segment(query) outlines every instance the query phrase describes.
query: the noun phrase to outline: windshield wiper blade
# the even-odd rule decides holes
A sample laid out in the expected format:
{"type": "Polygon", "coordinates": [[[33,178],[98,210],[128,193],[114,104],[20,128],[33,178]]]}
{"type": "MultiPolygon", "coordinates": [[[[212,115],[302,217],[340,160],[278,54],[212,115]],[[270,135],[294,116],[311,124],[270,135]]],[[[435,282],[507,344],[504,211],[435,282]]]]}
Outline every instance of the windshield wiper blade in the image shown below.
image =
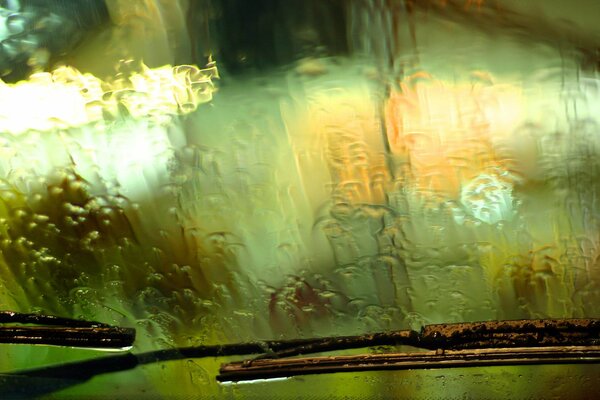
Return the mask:
{"type": "Polygon", "coordinates": [[[386,369],[457,367],[484,365],[531,364],[564,362],[598,362],[600,358],[600,319],[559,319],[555,320],[521,320],[429,325],[422,328],[420,332],[412,331],[387,332],[367,335],[317,339],[308,340],[304,343],[268,353],[254,359],[223,365],[217,377],[218,381],[233,381],[274,378],[301,374],[386,369]],[[295,359],[283,358],[306,354],[386,345],[391,346],[408,345],[431,352],[393,353],[381,355],[363,355],[336,357],[316,357],[295,359]]]}
{"type": "Polygon", "coordinates": [[[368,354],[345,356],[330,356],[274,359],[256,359],[251,362],[245,361],[226,364],[221,367],[217,380],[221,382],[234,382],[291,377],[301,375],[346,372],[354,372],[388,370],[480,367],[484,366],[554,364],[573,364],[600,363],[600,346],[564,346],[560,347],[500,348],[487,349],[447,350],[401,353],[368,354]]]}
{"type": "Polygon", "coordinates": [[[0,311],[0,343],[21,344],[50,345],[104,349],[126,349],[131,347],[135,339],[135,329],[118,327],[94,321],[88,321],[37,314],[27,314],[8,311],[0,311]]]}
{"type": "MultiPolygon", "coordinates": [[[[3,378],[8,382],[5,388],[0,378],[0,392],[11,389],[8,379],[19,379],[24,377],[44,379],[46,383],[56,380],[57,389],[67,384],[75,385],[102,374],[132,370],[139,366],[178,360],[241,355],[261,355],[257,358],[223,365],[217,377],[218,381],[232,381],[297,375],[302,374],[381,369],[459,367],[482,365],[502,365],[561,362],[578,363],[600,362],[600,319],[564,319],[560,320],[528,320],[430,325],[424,327],[419,331],[405,330],[353,336],[284,340],[276,340],[214,345],[208,345],[156,350],[140,353],[127,353],[39,368],[4,373],[3,378]],[[392,353],[377,355],[345,356],[336,359],[331,357],[289,358],[294,356],[360,348],[401,345],[414,347],[417,351],[410,353],[392,353]],[[312,364],[314,368],[302,367],[308,364],[312,364]],[[340,363],[349,367],[340,368],[340,363]]],[[[46,392],[52,391],[52,387],[47,385],[46,392]]]]}
{"type": "Polygon", "coordinates": [[[318,338],[284,341],[266,341],[263,345],[267,351],[259,358],[280,358],[322,352],[380,346],[397,346],[401,345],[430,350],[449,350],[503,347],[576,346],[600,346],[600,319],[556,319],[554,320],[519,320],[425,325],[420,331],[406,330],[361,335],[318,338]]]}

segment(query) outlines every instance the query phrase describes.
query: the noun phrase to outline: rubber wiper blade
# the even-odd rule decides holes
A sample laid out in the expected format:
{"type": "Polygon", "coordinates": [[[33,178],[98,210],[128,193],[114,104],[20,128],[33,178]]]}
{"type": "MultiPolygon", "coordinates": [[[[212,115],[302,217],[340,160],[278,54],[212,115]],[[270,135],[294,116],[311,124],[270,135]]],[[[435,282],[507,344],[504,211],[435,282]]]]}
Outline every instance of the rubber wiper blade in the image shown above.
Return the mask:
{"type": "Polygon", "coordinates": [[[291,377],[301,375],[346,372],[354,372],[388,370],[476,367],[510,365],[563,364],[573,364],[600,363],[600,347],[571,346],[566,347],[503,348],[491,349],[478,349],[379,354],[370,354],[346,356],[312,357],[273,359],[258,359],[251,362],[236,362],[223,365],[216,379],[221,382],[234,382],[291,377]]]}
{"type": "Polygon", "coordinates": [[[325,338],[306,340],[301,344],[265,354],[257,358],[223,365],[217,377],[218,381],[236,381],[252,379],[265,379],[304,374],[387,369],[461,367],[484,365],[502,365],[568,362],[600,362],[600,319],[558,319],[553,320],[521,320],[429,325],[422,328],[420,332],[412,331],[385,332],[367,335],[325,338]],[[429,351],[333,357],[288,358],[294,356],[348,349],[381,346],[406,345],[429,351]]]}
{"type": "Polygon", "coordinates": [[[135,329],[114,326],[94,321],[88,321],[37,314],[27,314],[8,311],[0,311],[0,343],[21,344],[48,345],[104,349],[129,349],[135,341],[135,329]]]}

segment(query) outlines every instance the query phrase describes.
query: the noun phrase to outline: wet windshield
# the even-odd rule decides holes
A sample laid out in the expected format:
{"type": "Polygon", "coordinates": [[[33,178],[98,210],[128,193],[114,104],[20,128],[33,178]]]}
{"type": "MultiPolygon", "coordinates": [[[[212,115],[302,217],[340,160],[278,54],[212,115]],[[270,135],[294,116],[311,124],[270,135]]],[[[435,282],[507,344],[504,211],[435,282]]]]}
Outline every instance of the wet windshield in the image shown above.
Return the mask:
{"type": "MultiPolygon", "coordinates": [[[[35,394],[78,395],[106,389],[109,396],[188,395],[201,388],[206,395],[236,396],[237,387],[217,384],[221,364],[240,361],[240,357],[198,359],[187,353],[176,361],[152,363],[141,355],[159,351],[250,343],[260,347],[244,355],[278,353],[272,342],[399,332],[423,335],[429,325],[486,321],[578,319],[591,340],[568,345],[597,346],[589,324],[599,315],[600,286],[598,121],[600,107],[598,1],[429,0],[134,0],[0,0],[0,171],[0,310],[65,317],[108,325],[46,328],[70,345],[105,328],[109,343],[116,328],[136,329],[132,352],[120,355],[124,372],[73,384],[75,377],[13,373],[107,356],[88,349],[32,346],[30,341],[1,345],[0,386],[45,388],[35,394]]],[[[429,372],[413,375],[404,372],[305,378],[359,397],[387,389],[389,381],[404,375],[413,391],[429,372]]],[[[485,370],[486,377],[502,371],[504,384],[523,375],[540,382],[566,373],[550,369],[510,370],[485,370]]],[[[363,347],[342,354],[373,353],[414,351],[414,343],[363,343],[363,347]]],[[[303,389],[298,377],[272,385],[280,391],[303,389]]],[[[590,377],[597,365],[572,367],[565,375],[590,377]]],[[[472,387],[479,373],[462,371],[452,378],[459,394],[463,372],[472,387]]],[[[21,328],[22,320],[5,337],[41,337],[21,328]]]]}

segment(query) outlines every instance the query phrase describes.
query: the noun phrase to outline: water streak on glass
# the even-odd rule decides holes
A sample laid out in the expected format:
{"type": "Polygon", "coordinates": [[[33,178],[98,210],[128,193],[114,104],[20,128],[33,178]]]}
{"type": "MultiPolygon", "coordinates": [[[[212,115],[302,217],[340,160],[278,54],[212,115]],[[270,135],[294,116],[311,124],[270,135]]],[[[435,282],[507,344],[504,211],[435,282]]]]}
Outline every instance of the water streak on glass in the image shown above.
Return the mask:
{"type": "MultiPolygon", "coordinates": [[[[600,311],[600,141],[598,131],[600,103],[598,1],[435,0],[343,0],[290,2],[282,0],[114,0],[81,2],[79,14],[54,2],[0,0],[0,166],[0,308],[95,320],[139,330],[135,350],[268,339],[357,334],[394,329],[419,329],[424,324],[505,319],[596,317],[600,311]],[[61,23],[72,36],[45,40],[61,23]]],[[[220,361],[188,361],[163,370],[150,368],[138,384],[169,395],[169,380],[181,381],[182,394],[202,383],[210,393],[233,396],[236,389],[217,387],[213,379],[220,361]]],[[[23,367],[34,350],[19,349],[0,359],[2,371],[23,367]]],[[[35,351],[41,361],[60,362],[71,356],[52,350],[35,351]]],[[[390,384],[373,372],[374,388],[390,384]]]]}

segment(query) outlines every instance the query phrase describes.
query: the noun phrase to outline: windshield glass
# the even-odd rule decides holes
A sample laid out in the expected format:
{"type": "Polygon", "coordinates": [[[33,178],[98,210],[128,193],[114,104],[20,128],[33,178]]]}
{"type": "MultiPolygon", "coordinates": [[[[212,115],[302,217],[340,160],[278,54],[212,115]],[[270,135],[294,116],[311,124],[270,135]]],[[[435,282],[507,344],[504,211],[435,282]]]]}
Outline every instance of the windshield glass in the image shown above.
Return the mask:
{"type": "MultiPolygon", "coordinates": [[[[137,329],[133,353],[188,347],[403,331],[419,332],[430,324],[531,319],[594,318],[600,314],[600,177],[598,121],[600,106],[598,1],[434,0],[135,0],[0,0],[0,189],[0,310],[60,316],[137,329]]],[[[145,392],[160,396],[204,393],[236,396],[238,386],[223,386],[215,381],[220,365],[240,358],[188,359],[148,365],[74,385],[67,379],[9,375],[15,371],[106,356],[91,350],[23,345],[1,345],[0,382],[66,396],[107,389],[109,397],[145,392]]],[[[450,382],[460,396],[467,388],[500,373],[504,382],[546,381],[558,376],[598,376],[596,365],[555,367],[509,367],[442,374],[431,372],[365,372],[290,379],[264,386],[302,391],[315,385],[342,387],[340,395],[366,396],[404,378],[417,394],[422,381],[450,382]]],[[[345,353],[382,351],[365,349],[345,353]]]]}

